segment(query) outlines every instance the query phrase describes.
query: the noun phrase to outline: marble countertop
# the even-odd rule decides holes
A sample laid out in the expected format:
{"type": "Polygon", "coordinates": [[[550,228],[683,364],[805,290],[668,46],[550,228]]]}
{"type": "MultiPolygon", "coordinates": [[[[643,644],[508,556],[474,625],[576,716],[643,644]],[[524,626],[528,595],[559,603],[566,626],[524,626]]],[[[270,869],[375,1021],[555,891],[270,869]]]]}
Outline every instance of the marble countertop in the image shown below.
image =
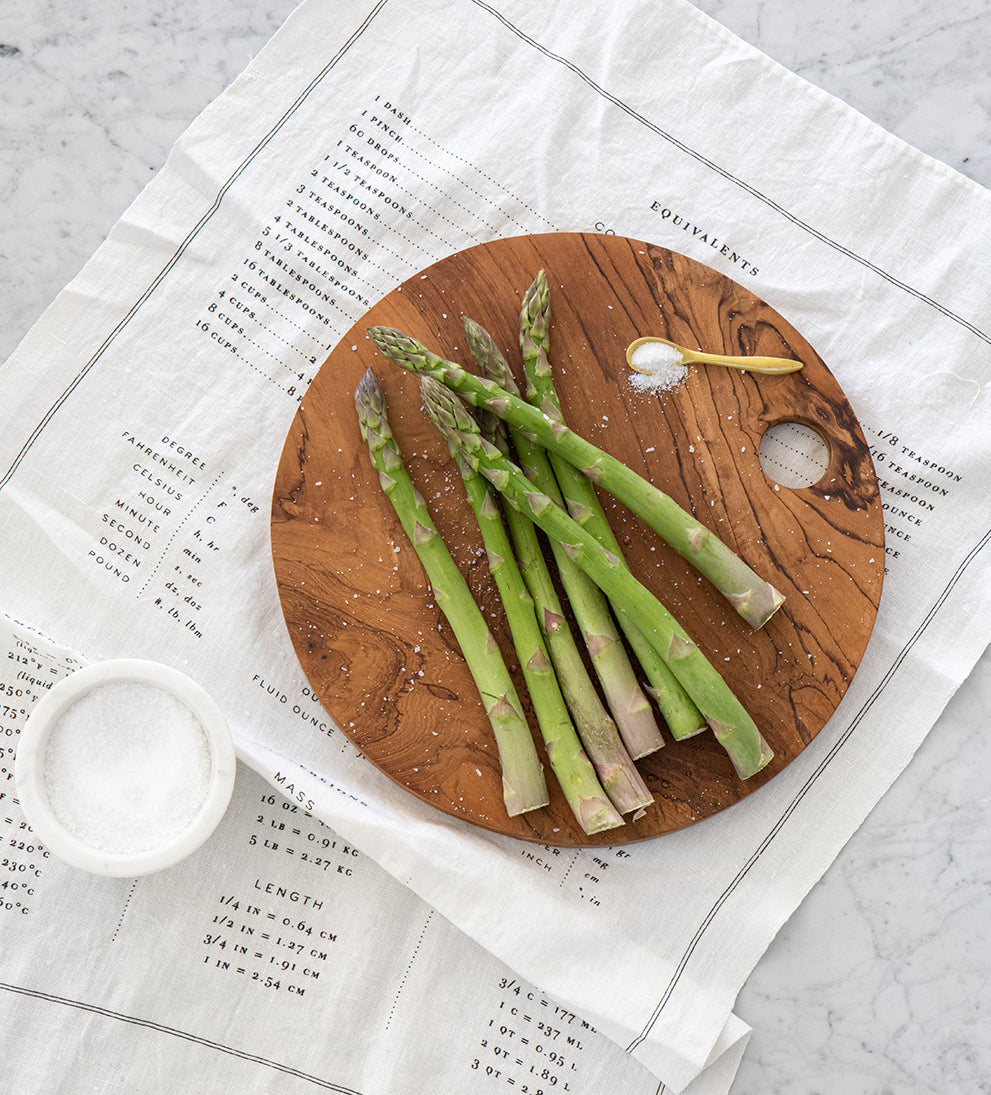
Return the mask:
{"type": "MultiPolygon", "coordinates": [[[[991,768],[991,655],[984,656],[906,770],[779,934],[738,998],[737,1013],[756,1028],[732,1095],[876,1095],[991,1091],[991,1034],[975,1039],[982,1015],[991,1009],[986,940],[991,926],[991,801],[986,774],[991,768]]],[[[0,155],[0,360],[4,360],[48,304],[95,250],[124,209],[161,166],[171,145],[192,119],[227,86],[295,6],[295,0],[77,0],[71,5],[37,0],[6,12],[0,28],[0,86],[3,98],[0,155]]],[[[798,74],[845,101],[887,129],[984,186],[991,186],[991,9],[984,0],[960,0],[949,9],[915,0],[851,0],[841,5],[820,0],[696,0],[697,7],[798,74]]]]}

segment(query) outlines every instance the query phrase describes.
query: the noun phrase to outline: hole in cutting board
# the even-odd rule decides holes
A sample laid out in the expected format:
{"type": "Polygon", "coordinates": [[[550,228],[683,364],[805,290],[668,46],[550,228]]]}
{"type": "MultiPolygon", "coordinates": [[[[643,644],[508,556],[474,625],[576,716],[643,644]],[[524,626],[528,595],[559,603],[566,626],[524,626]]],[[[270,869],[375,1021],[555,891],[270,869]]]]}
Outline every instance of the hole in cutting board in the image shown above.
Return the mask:
{"type": "Polygon", "coordinates": [[[829,464],[829,446],[823,437],[814,429],[798,422],[786,421],[771,426],[762,437],[758,455],[762,470],[774,482],[785,487],[795,489],[813,486],[824,476],[829,464]]]}

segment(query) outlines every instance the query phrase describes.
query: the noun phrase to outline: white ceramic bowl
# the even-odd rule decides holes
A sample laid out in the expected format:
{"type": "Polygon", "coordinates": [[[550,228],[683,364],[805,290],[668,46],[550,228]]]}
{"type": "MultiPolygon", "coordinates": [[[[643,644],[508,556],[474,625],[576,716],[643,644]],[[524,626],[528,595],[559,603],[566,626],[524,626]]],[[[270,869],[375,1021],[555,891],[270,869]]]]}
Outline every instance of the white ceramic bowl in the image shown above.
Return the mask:
{"type": "MultiPolygon", "coordinates": [[[[60,859],[92,873],[121,877],[145,875],[172,866],[197,850],[214,831],[227,809],[233,789],[237,762],[230,730],[216,703],[201,686],[176,669],[156,662],[134,659],[117,659],[91,664],[65,677],[37,702],[20,734],[15,760],[15,781],[21,806],[29,823],[44,846],[60,859]],[[180,823],[181,831],[167,832],[160,844],[138,850],[112,850],[89,843],[63,822],[55,811],[46,756],[53,732],[68,709],[103,685],[149,685],[179,701],[200,724],[209,754],[209,774],[204,781],[196,815],[161,828],[174,828],[180,823]]],[[[121,695],[121,689],[104,689],[99,697],[121,695]]],[[[151,696],[146,690],[136,689],[134,695],[151,696]]],[[[148,817],[140,821],[148,826],[148,817]]]]}

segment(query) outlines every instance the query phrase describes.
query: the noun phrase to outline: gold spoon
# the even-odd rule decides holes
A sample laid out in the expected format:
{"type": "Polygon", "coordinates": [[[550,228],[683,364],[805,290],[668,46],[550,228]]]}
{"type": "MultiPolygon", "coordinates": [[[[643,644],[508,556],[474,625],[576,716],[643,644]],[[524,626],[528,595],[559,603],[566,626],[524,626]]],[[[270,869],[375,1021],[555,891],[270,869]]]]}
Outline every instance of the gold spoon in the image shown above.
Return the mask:
{"type": "Polygon", "coordinates": [[[639,368],[633,363],[633,356],[637,348],[645,344],[659,343],[677,350],[682,356],[682,364],[694,363],[718,365],[742,370],[768,374],[785,374],[799,370],[804,367],[802,362],[791,359],[755,356],[721,356],[690,350],[675,343],[656,336],[646,336],[635,340],[627,347],[626,358],[631,368],[641,374],[650,375],[651,370],[639,368]]]}

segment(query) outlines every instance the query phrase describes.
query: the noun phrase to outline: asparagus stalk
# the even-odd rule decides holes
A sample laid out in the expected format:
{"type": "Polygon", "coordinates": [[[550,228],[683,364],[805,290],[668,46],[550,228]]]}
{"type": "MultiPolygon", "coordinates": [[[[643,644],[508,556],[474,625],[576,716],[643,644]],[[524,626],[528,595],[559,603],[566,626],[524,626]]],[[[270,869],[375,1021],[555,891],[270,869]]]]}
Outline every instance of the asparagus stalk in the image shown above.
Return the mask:
{"type": "MultiPolygon", "coordinates": [[[[532,599],[536,619],[542,632],[556,677],[582,744],[610,800],[621,815],[653,805],[653,796],[625,748],[615,722],[601,701],[576,644],[561,605],[532,521],[521,513],[509,507],[505,515],[511,541],[510,550],[517,560],[517,568],[532,599]]],[[[434,397],[446,390],[436,383],[427,386],[424,400],[426,409],[451,444],[453,439],[448,432],[455,423],[447,421],[447,412],[434,397]]],[[[467,408],[459,404],[460,413],[468,414],[467,408]]],[[[466,463],[456,457],[460,467],[466,463]]]]}
{"type": "MultiPolygon", "coordinates": [[[[527,382],[526,400],[540,409],[549,420],[563,424],[565,420],[554,382],[549,354],[551,309],[549,288],[544,270],[540,270],[524,295],[520,315],[520,345],[527,382]]],[[[648,688],[676,741],[705,730],[705,721],[671,670],[645,637],[633,617],[621,608],[614,606],[617,618],[649,682],[648,688]]],[[[621,548],[609,524],[591,480],[558,454],[551,453],[549,459],[569,513],[607,549],[625,564],[621,548]]],[[[489,370],[488,375],[508,391],[513,391],[511,374],[503,358],[500,374],[489,370]]]]}
{"type": "MultiPolygon", "coordinates": [[[[624,825],[623,819],[604,792],[594,769],[580,742],[563,696],[536,617],[534,603],[520,572],[498,503],[485,479],[459,455],[456,445],[451,450],[462,474],[468,498],[477,520],[493,576],[497,586],[551,766],[574,815],[585,833],[591,834],[624,825]]],[[[431,413],[430,385],[438,383],[427,376],[422,382],[424,407],[431,413]]]]}
{"type": "Polygon", "coordinates": [[[667,609],[614,557],[560,507],[533,485],[521,471],[481,435],[477,424],[454,394],[448,390],[444,397],[444,412],[447,416],[451,438],[459,443],[465,459],[479,470],[511,506],[528,515],[551,538],[559,541],[610,597],[637,616],[644,631],[698,707],[729,756],[740,778],[748,778],[762,769],[774,755],[744,706],[667,609]]]}
{"type": "MultiPolygon", "coordinates": [[[[637,760],[661,748],[664,742],[650,703],[642,690],[619,634],[606,597],[585,571],[572,560],[558,543],[552,541],[551,546],[561,579],[610,709],[631,757],[637,760]]],[[[519,432],[509,429],[517,455],[528,477],[537,487],[561,506],[565,502],[549,455],[545,449],[519,432]]],[[[503,388],[516,394],[518,390],[504,357],[481,326],[466,317],[464,326],[470,350],[488,375],[498,374],[503,388]]]]}
{"type": "Polygon", "coordinates": [[[504,803],[510,817],[548,805],[549,798],[539,758],[515,686],[500,652],[465,581],[436,528],[425,502],[411,481],[387,419],[384,394],[371,370],[366,370],[357,387],[354,398],[360,427],[383,490],[392,504],[424,568],[438,604],[450,624],[475,681],[494,734],[502,768],[504,803]]]}
{"type": "Polygon", "coordinates": [[[714,584],[744,619],[754,627],[761,627],[783,603],[784,595],[758,576],[747,564],[666,494],[627,466],[561,423],[551,421],[537,408],[506,391],[487,378],[478,378],[457,364],[430,352],[422,343],[391,327],[372,327],[368,333],[381,352],[412,372],[432,375],[475,406],[488,409],[580,469],[589,478],[623,502],[714,584]]]}

